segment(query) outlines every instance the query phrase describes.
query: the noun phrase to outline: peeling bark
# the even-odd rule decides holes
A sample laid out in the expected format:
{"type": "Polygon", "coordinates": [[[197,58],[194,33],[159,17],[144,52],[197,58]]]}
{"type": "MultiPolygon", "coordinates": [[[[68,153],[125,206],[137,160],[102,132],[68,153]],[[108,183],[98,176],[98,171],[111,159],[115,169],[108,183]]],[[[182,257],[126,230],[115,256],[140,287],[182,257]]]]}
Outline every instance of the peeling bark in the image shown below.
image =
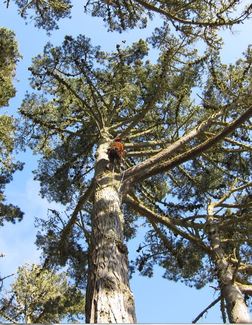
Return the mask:
{"type": "Polygon", "coordinates": [[[119,175],[108,170],[107,167],[108,162],[107,151],[109,143],[104,141],[99,147],[97,151],[97,159],[95,179],[96,185],[94,200],[92,220],[92,240],[90,250],[89,270],[86,300],[86,321],[89,323],[135,323],[136,319],[133,295],[129,288],[128,269],[128,253],[126,245],[124,243],[123,232],[124,222],[123,215],[120,208],[121,202],[119,192],[120,182],[119,175]]]}

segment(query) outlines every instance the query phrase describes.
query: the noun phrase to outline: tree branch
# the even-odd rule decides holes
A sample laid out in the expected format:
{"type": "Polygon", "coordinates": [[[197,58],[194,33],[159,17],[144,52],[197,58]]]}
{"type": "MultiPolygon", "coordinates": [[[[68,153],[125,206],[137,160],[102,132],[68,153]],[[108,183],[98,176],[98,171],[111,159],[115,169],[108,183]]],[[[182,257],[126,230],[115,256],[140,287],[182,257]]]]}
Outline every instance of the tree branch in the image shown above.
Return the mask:
{"type": "Polygon", "coordinates": [[[193,323],[197,323],[198,320],[211,308],[221,300],[221,296],[220,296],[217,298],[202,311],[192,322],[193,323]]]}
{"type": "Polygon", "coordinates": [[[187,134],[186,134],[172,144],[169,144],[166,148],[162,150],[157,154],[141,163],[137,165],[132,167],[125,172],[125,179],[142,175],[149,171],[153,167],[157,166],[163,161],[169,158],[186,144],[190,141],[204,132],[214,121],[217,117],[221,116],[221,112],[216,113],[218,114],[214,114],[208,118],[208,119],[192,130],[187,134]]]}
{"type": "Polygon", "coordinates": [[[155,154],[161,151],[161,149],[157,149],[155,150],[156,149],[152,150],[138,151],[127,151],[127,156],[132,157],[140,157],[149,156],[153,156],[153,154],[155,154]]]}
{"type": "MultiPolygon", "coordinates": [[[[109,109],[108,105],[107,105],[102,96],[97,88],[94,84],[92,80],[85,71],[79,63],[75,61],[77,67],[82,74],[86,77],[87,83],[89,87],[96,107],[96,110],[98,113],[103,128],[105,126],[104,119],[101,111],[99,107],[98,106],[94,92],[95,92],[103,103],[104,106],[108,109],[109,109]]],[[[89,73],[93,73],[92,72],[88,67],[87,64],[85,64],[86,68],[89,72],[89,73]]]]}
{"type": "Polygon", "coordinates": [[[189,20],[181,18],[172,13],[165,10],[161,8],[159,8],[143,0],[134,0],[137,2],[147,9],[156,12],[165,16],[169,19],[172,20],[176,21],[180,23],[189,25],[206,26],[215,27],[228,25],[232,25],[240,22],[244,19],[245,19],[248,14],[246,11],[241,14],[238,18],[228,21],[227,21],[223,18],[219,18],[214,21],[206,21],[198,20],[200,21],[193,20],[189,20]]]}
{"type": "Polygon", "coordinates": [[[243,284],[236,281],[235,282],[235,283],[243,293],[245,293],[251,296],[252,296],[252,285],[250,284],[243,284]]]}
{"type": "Polygon", "coordinates": [[[220,206],[222,207],[224,202],[234,193],[238,191],[240,191],[244,190],[244,189],[252,186],[252,182],[248,182],[250,183],[247,183],[243,185],[238,187],[234,187],[235,183],[228,192],[223,195],[223,196],[219,201],[214,204],[214,207],[220,207],[220,206]]]}
{"type": "MultiPolygon", "coordinates": [[[[239,270],[239,271],[244,272],[245,272],[250,275],[252,275],[252,265],[248,265],[243,263],[240,263],[239,270]]],[[[237,263],[238,262],[234,260],[233,262],[237,263]]]]}
{"type": "MultiPolygon", "coordinates": [[[[199,135],[208,127],[213,123],[213,119],[217,116],[212,117],[205,121],[198,127],[194,129],[186,135],[156,155],[133,167],[125,171],[125,180],[123,186],[124,189],[128,189],[131,184],[136,183],[159,173],[168,171],[173,168],[183,163],[196,157],[212,147],[218,142],[222,140],[252,116],[252,107],[250,107],[239,117],[227,126],[221,131],[212,137],[206,140],[202,143],[189,150],[174,157],[170,158],[171,154],[173,154],[183,147],[187,143],[191,140],[199,135]],[[164,160],[168,159],[168,161],[164,160]]],[[[218,113],[218,117],[221,112],[218,113]]]]}
{"type": "Polygon", "coordinates": [[[127,136],[134,127],[142,120],[143,120],[147,113],[149,112],[164,93],[166,90],[166,75],[170,67],[170,64],[179,50],[184,44],[184,40],[182,40],[179,45],[175,48],[169,48],[164,55],[164,59],[162,63],[160,65],[161,73],[157,75],[154,75],[152,82],[154,89],[155,90],[152,90],[150,94],[145,101],[145,106],[133,117],[133,121],[126,127],[126,129],[121,132],[121,137],[123,137],[127,136]]]}
{"type": "Polygon", "coordinates": [[[133,143],[135,142],[125,142],[124,144],[126,149],[140,149],[148,147],[154,148],[152,147],[167,145],[167,141],[163,140],[164,141],[160,140],[161,141],[153,141],[139,142],[133,143]]]}
{"type": "Polygon", "coordinates": [[[61,233],[60,240],[60,244],[63,244],[67,239],[71,232],[75,222],[78,214],[85,202],[89,199],[93,192],[94,186],[94,180],[93,180],[90,185],[87,189],[86,192],[82,195],[81,195],[75,208],[67,224],[64,228],[61,233]]]}
{"type": "Polygon", "coordinates": [[[185,227],[185,225],[182,220],[174,220],[167,216],[157,214],[148,207],[144,206],[145,205],[138,200],[137,202],[132,196],[128,195],[125,199],[126,202],[137,212],[145,216],[152,221],[160,223],[164,225],[169,229],[173,231],[173,233],[177,234],[186,239],[192,242],[202,249],[202,250],[208,254],[209,254],[210,250],[207,246],[202,243],[200,239],[192,235],[185,232],[179,228],[177,227],[180,226],[185,227]]]}
{"type": "Polygon", "coordinates": [[[0,278],[0,280],[1,282],[10,277],[14,276],[16,274],[14,273],[12,274],[11,274],[2,278],[0,278]]]}

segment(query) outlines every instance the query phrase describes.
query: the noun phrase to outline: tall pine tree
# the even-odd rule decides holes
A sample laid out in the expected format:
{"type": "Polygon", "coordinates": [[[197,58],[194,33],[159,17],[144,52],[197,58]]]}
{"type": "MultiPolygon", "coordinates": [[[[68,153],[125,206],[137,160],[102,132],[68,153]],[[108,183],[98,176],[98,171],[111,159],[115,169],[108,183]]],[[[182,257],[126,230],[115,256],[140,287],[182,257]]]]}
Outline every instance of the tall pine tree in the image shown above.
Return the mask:
{"type": "MultiPolygon", "coordinates": [[[[126,48],[117,47],[116,51],[110,54],[92,46],[89,39],[79,36],[75,39],[67,35],[62,46],[54,47],[48,43],[43,53],[36,57],[31,68],[33,86],[37,91],[26,96],[20,111],[25,119],[23,133],[32,148],[43,155],[35,177],[41,182],[42,195],[68,206],[69,218],[65,221],[57,211],[52,211],[52,218],[47,222],[42,222],[44,232],[38,236],[38,243],[44,250],[47,265],[53,264],[70,265],[76,279],[83,284],[87,281],[86,311],[86,322],[135,322],[134,300],[129,287],[127,249],[124,240],[134,236],[136,215],[148,216],[147,220],[157,233],[160,224],[172,232],[168,257],[173,251],[176,255],[181,250],[189,254],[186,260],[187,272],[197,273],[202,253],[211,251],[211,240],[201,243],[195,231],[195,220],[188,222],[187,217],[190,212],[196,213],[212,198],[218,199],[227,190],[234,173],[239,173],[240,164],[236,162],[229,166],[226,143],[243,141],[242,146],[249,146],[249,119],[252,113],[250,96],[251,80],[251,51],[235,66],[225,67],[220,63],[217,51],[211,48],[199,57],[188,39],[179,40],[166,33],[162,52],[156,64],[152,64],[148,59],[148,44],[142,40],[126,48]],[[120,167],[108,161],[109,146],[119,136],[126,147],[127,154],[120,167]],[[193,93],[196,89],[201,100],[195,102],[193,93]],[[176,198],[173,206],[165,201],[172,197],[176,198]],[[182,238],[187,238],[191,247],[184,246],[182,238]],[[195,244],[201,248],[194,251],[195,244]]],[[[142,271],[151,272],[152,266],[145,255],[140,262],[142,271]]],[[[149,240],[154,242],[162,235],[160,231],[158,238],[148,233],[149,240]]],[[[150,40],[154,43],[158,42],[160,33],[150,40]]],[[[248,178],[244,169],[244,178],[248,178]]]]}

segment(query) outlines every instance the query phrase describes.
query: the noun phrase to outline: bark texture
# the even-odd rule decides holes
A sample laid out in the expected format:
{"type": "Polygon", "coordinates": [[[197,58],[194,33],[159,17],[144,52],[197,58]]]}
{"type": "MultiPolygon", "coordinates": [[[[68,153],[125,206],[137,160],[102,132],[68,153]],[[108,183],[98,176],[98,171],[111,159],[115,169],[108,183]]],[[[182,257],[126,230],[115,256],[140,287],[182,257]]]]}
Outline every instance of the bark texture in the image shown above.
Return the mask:
{"type": "Polygon", "coordinates": [[[213,210],[210,204],[208,211],[209,216],[208,219],[208,223],[209,227],[208,234],[209,239],[212,250],[212,255],[216,266],[222,295],[226,302],[226,307],[229,320],[230,323],[251,323],[250,313],[246,304],[242,293],[238,286],[235,282],[235,268],[227,259],[221,246],[220,236],[219,235],[218,226],[214,223],[213,210]]]}
{"type": "Polygon", "coordinates": [[[97,159],[95,179],[96,184],[92,220],[92,241],[90,249],[89,274],[86,301],[86,321],[89,323],[136,323],[134,300],[129,287],[128,270],[128,253],[126,245],[123,242],[123,231],[124,221],[120,206],[121,202],[119,194],[120,180],[120,175],[114,173],[107,169],[108,161],[107,151],[108,147],[108,142],[104,142],[99,147],[97,151],[97,159]]]}

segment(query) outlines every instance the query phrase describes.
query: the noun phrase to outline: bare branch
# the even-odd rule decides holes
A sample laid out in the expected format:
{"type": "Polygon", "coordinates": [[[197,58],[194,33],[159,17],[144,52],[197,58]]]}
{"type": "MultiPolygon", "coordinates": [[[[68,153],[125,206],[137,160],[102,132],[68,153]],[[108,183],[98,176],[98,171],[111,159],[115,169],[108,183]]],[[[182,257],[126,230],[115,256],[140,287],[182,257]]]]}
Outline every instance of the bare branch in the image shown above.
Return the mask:
{"type": "MultiPolygon", "coordinates": [[[[240,263],[239,270],[239,271],[244,272],[245,272],[250,275],[252,275],[252,265],[244,264],[245,263],[240,263]]],[[[236,261],[232,261],[236,263],[238,262],[236,261]]]]}
{"type": "Polygon", "coordinates": [[[14,273],[12,274],[11,274],[2,278],[0,278],[0,281],[4,281],[6,279],[15,275],[15,273],[14,273]]]}
{"type": "Polygon", "coordinates": [[[27,5],[24,5],[20,11],[20,13],[21,17],[23,17],[26,10],[28,8],[35,2],[37,1],[34,0],[30,0],[32,1],[29,1],[25,4],[27,5]]]}
{"type": "MultiPolygon", "coordinates": [[[[151,134],[153,131],[157,126],[155,123],[154,125],[152,125],[147,129],[141,131],[137,130],[136,132],[132,131],[130,135],[127,135],[127,138],[130,139],[136,138],[147,135],[147,134],[151,134]]],[[[121,137],[123,136],[121,135],[120,135],[121,137]]]]}
{"type": "Polygon", "coordinates": [[[198,320],[211,308],[215,305],[221,300],[221,296],[220,296],[217,298],[202,311],[192,322],[193,323],[197,323],[198,320]]]}
{"type": "Polygon", "coordinates": [[[155,141],[137,142],[138,143],[130,142],[125,142],[124,144],[126,149],[139,149],[149,147],[163,146],[168,144],[166,143],[169,141],[161,140],[159,141],[155,141]]]}
{"type": "Polygon", "coordinates": [[[155,149],[157,150],[152,150],[136,151],[127,151],[127,156],[132,157],[140,157],[149,156],[153,156],[153,154],[155,154],[161,151],[161,149],[155,149]]]}
{"type": "Polygon", "coordinates": [[[238,191],[240,191],[244,189],[252,186],[252,182],[248,182],[250,183],[247,183],[239,187],[236,187],[232,186],[230,190],[226,193],[223,196],[218,202],[214,203],[214,207],[216,207],[223,206],[223,202],[224,202],[234,193],[238,191]]]}

